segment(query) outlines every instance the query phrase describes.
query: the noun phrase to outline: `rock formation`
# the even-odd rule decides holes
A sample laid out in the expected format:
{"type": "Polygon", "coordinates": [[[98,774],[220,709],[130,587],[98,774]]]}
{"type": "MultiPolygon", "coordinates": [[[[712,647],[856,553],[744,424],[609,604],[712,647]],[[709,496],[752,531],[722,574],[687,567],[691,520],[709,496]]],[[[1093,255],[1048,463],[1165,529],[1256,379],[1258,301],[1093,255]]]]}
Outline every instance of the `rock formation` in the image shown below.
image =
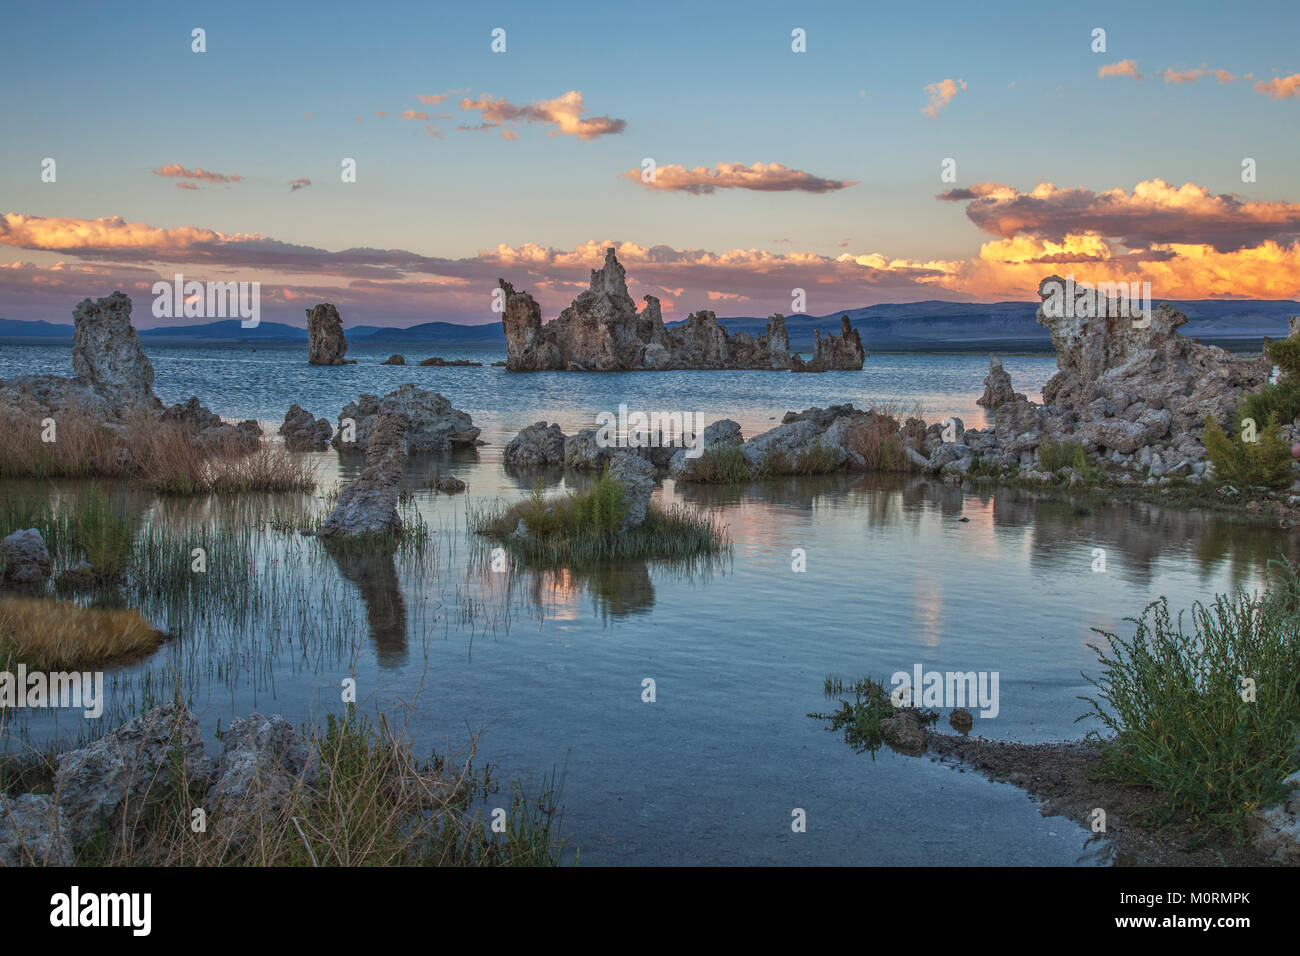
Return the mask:
{"type": "Polygon", "coordinates": [[[655,466],[642,456],[620,451],[611,456],[606,473],[612,479],[622,484],[628,506],[620,530],[626,530],[643,524],[655,482],[655,466]]]}
{"type": "Polygon", "coordinates": [[[309,345],[309,364],[328,366],[352,364],[344,358],[348,345],[343,330],[341,318],[335,306],[329,303],[321,303],[306,311],[308,323],[309,345]]]}
{"type": "MultiPolygon", "coordinates": [[[[1045,405],[1066,405],[1082,411],[1102,399],[1103,417],[1129,412],[1135,406],[1170,410],[1174,431],[1199,430],[1207,412],[1226,423],[1241,392],[1258,389],[1267,381],[1273,365],[1265,355],[1251,360],[1186,338],[1176,331],[1188,318],[1165,302],[1145,318],[1109,315],[1076,314],[1096,310],[1066,309],[1064,316],[1049,316],[1040,304],[1036,320],[1050,331],[1060,371],[1043,388],[1045,405]]],[[[1039,293],[1045,303],[1066,284],[1060,276],[1052,276],[1040,282],[1039,293]]]]}
{"type": "Polygon", "coordinates": [[[523,429],[507,446],[504,453],[504,464],[519,466],[533,466],[559,464],[564,462],[566,439],[558,424],[547,425],[546,421],[540,421],[523,429]]]}
{"type": "Polygon", "coordinates": [[[278,432],[284,439],[286,448],[295,451],[313,451],[324,450],[329,444],[333,431],[328,420],[324,418],[315,418],[307,411],[295,403],[291,406],[278,432]]]}
{"type": "Polygon", "coordinates": [[[184,403],[179,403],[163,410],[161,414],[161,421],[180,426],[196,444],[212,451],[225,452],[251,451],[259,445],[261,434],[260,425],[254,420],[245,420],[236,425],[227,424],[217,415],[202,405],[197,397],[192,397],[184,403]]]}
{"type": "Polygon", "coordinates": [[[481,367],[483,363],[471,361],[466,359],[447,360],[439,356],[434,356],[421,361],[418,365],[426,367],[481,367]]]}
{"type": "Polygon", "coordinates": [[[981,397],[977,400],[977,404],[990,409],[995,409],[1004,404],[1026,400],[1026,395],[1014,392],[1009,374],[1004,370],[1000,357],[990,356],[990,370],[984,381],[985,390],[981,397]]]}
{"type": "Polygon", "coordinates": [[[783,316],[771,316],[765,334],[730,336],[712,311],[693,312],[682,325],[669,329],[664,325],[658,298],[645,295],[645,306],[639,313],[628,292],[625,273],[612,248],[607,250],[603,268],[591,272],[590,285],[555,319],[543,326],[539,305],[525,292],[517,291],[503,279],[498,281],[505,297],[503,322],[508,354],[506,366],[511,371],[569,370],[574,371],[607,371],[685,369],[789,369],[791,361],[783,316]]]}
{"type": "Polygon", "coordinates": [[[49,375],[16,377],[0,383],[0,405],[7,405],[21,413],[43,415],[74,409],[105,421],[119,420],[134,412],[156,413],[162,406],[152,391],[154,371],[130,322],[132,304],[129,297],[119,291],[104,298],[83,300],[74,309],[74,339],[72,362],[75,375],[71,378],[49,375]]]}
{"type": "Polygon", "coordinates": [[[400,479],[406,456],[407,433],[410,423],[405,414],[381,413],[368,423],[365,449],[366,465],[360,476],[342,490],[336,506],[322,524],[316,536],[327,539],[337,536],[364,537],[399,531],[402,525],[397,509],[400,479]]]}
{"type": "Polygon", "coordinates": [[[33,528],[14,532],[0,541],[0,583],[7,583],[30,586],[43,585],[51,574],[52,564],[49,552],[39,530],[33,528]]]}
{"type": "Polygon", "coordinates": [[[366,450],[372,425],[380,415],[393,414],[404,416],[409,424],[405,437],[405,451],[409,454],[445,451],[454,447],[475,445],[481,430],[474,426],[470,415],[454,408],[449,400],[440,394],[423,389],[409,383],[405,383],[382,398],[363,393],[357,403],[350,403],[340,412],[338,429],[332,441],[337,449],[366,450]],[[355,424],[354,441],[348,441],[351,430],[345,426],[349,420],[355,424]]]}
{"type": "Polygon", "coordinates": [[[819,329],[815,331],[814,355],[807,364],[797,355],[792,357],[791,370],[797,372],[820,372],[834,370],[861,370],[866,354],[857,331],[852,329],[849,317],[846,315],[841,317],[841,330],[838,336],[827,335],[824,339],[819,329]]]}
{"type": "Polygon", "coordinates": [[[394,354],[379,364],[383,365],[402,366],[406,365],[406,361],[404,356],[400,354],[394,354]]]}

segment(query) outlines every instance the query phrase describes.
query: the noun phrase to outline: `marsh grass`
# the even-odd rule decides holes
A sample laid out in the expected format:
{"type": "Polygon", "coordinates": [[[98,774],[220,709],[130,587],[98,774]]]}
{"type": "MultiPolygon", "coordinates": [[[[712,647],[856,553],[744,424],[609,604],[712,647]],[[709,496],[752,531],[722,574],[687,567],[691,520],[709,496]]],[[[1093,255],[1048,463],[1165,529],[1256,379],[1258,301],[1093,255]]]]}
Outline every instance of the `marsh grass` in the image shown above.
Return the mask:
{"type": "Polygon", "coordinates": [[[1089,461],[1086,450],[1080,442],[1071,440],[1055,441],[1049,439],[1041,442],[1037,448],[1040,470],[1053,474],[1066,467],[1073,469],[1088,485],[1097,484],[1103,481],[1107,475],[1104,468],[1094,465],[1089,461]]]}
{"type": "MultiPolygon", "coordinates": [[[[178,723],[171,759],[143,793],[131,795],[121,813],[131,824],[107,820],[73,850],[79,866],[292,866],[315,867],[397,866],[558,866],[564,848],[559,836],[564,811],[558,800],[563,780],[552,772],[532,795],[517,781],[510,781],[501,800],[502,785],[489,765],[479,769],[474,764],[477,738],[472,739],[463,756],[417,758],[406,734],[394,730],[385,716],[373,722],[350,705],[343,715],[328,715],[324,727],[307,729],[304,740],[315,757],[314,774],[299,774],[286,792],[225,806],[210,806],[203,833],[191,829],[192,809],[204,805],[209,778],[184,762],[178,723]],[[505,832],[494,832],[483,811],[490,802],[506,810],[505,832]]],[[[12,791],[24,776],[29,784],[52,778],[53,766],[42,769],[28,760],[21,769],[10,760],[6,780],[12,791]]]]}
{"type": "Polygon", "coordinates": [[[807,717],[830,722],[828,730],[842,734],[845,741],[858,753],[870,753],[873,757],[884,742],[881,721],[907,711],[916,712],[924,725],[937,721],[939,715],[933,710],[922,710],[912,706],[895,707],[890,692],[883,682],[867,676],[846,682],[837,673],[826,676],[823,691],[827,700],[839,700],[840,707],[830,714],[808,713],[807,717]]]}
{"type": "Polygon", "coordinates": [[[754,478],[754,469],[738,445],[715,444],[705,449],[701,454],[690,466],[690,481],[721,484],[746,482],[754,478]]]}
{"type": "Polygon", "coordinates": [[[62,478],[136,479],[162,495],[235,494],[312,490],[316,484],[315,465],[308,458],[290,453],[280,444],[261,444],[251,452],[239,441],[198,444],[181,425],[144,414],[128,415],[121,424],[110,427],[83,410],[70,408],[54,413],[54,441],[42,441],[45,430],[39,418],[10,408],[4,411],[5,428],[0,431],[0,478],[48,480],[62,478]]]}
{"type": "Polygon", "coordinates": [[[848,431],[847,442],[849,449],[863,458],[865,471],[908,472],[919,470],[919,465],[907,455],[904,444],[898,433],[898,421],[893,417],[876,412],[868,425],[859,424],[848,431]]]}
{"type": "Polygon", "coordinates": [[[641,526],[619,531],[627,507],[622,485],[605,474],[585,489],[546,499],[539,489],[522,502],[470,511],[470,528],[476,533],[503,542],[509,551],[529,565],[552,567],[569,564],[586,565],[607,561],[634,559],[681,560],[720,553],[727,547],[725,536],[712,517],[700,515],[680,505],[665,509],[651,503],[641,526]],[[529,533],[524,536],[514,534],[521,520],[529,533]]]}
{"type": "Polygon", "coordinates": [[[794,455],[787,454],[774,445],[769,446],[755,469],[756,475],[761,478],[793,476],[807,476],[831,473],[841,469],[843,461],[840,455],[819,440],[809,445],[794,455]]]}
{"type": "Polygon", "coordinates": [[[1263,596],[1244,592],[1222,594],[1172,618],[1165,598],[1149,604],[1140,617],[1128,619],[1135,629],[1129,638],[1098,630],[1108,645],[1092,645],[1102,669],[1098,677],[1083,676],[1096,690],[1096,696],[1082,697],[1093,709],[1078,719],[1097,719],[1114,737],[1103,741],[1104,776],[1123,783],[1153,787],[1169,795],[1170,810],[1211,829],[1244,832],[1250,813],[1282,798],[1280,780],[1300,768],[1300,675],[1294,663],[1300,658],[1300,583],[1291,564],[1273,564],[1273,586],[1263,596]],[[1244,678],[1254,681],[1253,700],[1243,700],[1244,678]]]}
{"type": "Polygon", "coordinates": [[[155,629],[136,610],[88,608],[70,602],[35,598],[5,598],[0,601],[0,658],[9,655],[14,662],[43,670],[58,670],[104,664],[152,652],[166,638],[165,634],[155,629]]]}

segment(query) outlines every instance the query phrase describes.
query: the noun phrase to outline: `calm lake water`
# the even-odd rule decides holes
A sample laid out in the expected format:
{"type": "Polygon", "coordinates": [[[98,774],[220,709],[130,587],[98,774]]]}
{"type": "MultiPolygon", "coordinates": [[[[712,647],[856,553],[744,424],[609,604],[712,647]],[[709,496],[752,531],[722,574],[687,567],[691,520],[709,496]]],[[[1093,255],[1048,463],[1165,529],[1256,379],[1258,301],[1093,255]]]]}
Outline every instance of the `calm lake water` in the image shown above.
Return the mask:
{"type": "MultiPolygon", "coordinates": [[[[255,417],[275,428],[293,401],[331,419],[362,391],[382,394],[407,381],[440,391],[484,428],[482,448],[409,461],[407,520],[426,523],[432,533],[424,550],[405,549],[390,561],[335,559],[282,525],[325,506],[323,491],[356,475],[360,462],[331,452],[315,455],[322,481],[318,496],[234,502],[124,499],[142,534],[163,530],[182,539],[257,525],[241,545],[248,596],[216,602],[204,616],[169,608],[163,595],[141,597],[146,613],[180,638],[152,657],[111,673],[110,724],[180,681],[209,734],[244,712],[283,713],[301,723],[341,711],[340,680],[355,675],[361,707],[400,716],[422,747],[456,752],[478,733],[478,756],[536,790],[551,771],[563,771],[564,834],[587,864],[1092,864],[1108,862],[1108,849],[1073,821],[1043,815],[1021,790],[921,758],[857,754],[809,713],[834,709],[821,693],[826,675],[887,677],[898,670],[995,671],[1000,674],[1000,713],[976,722],[976,734],[1028,742],[1078,738],[1096,655],[1086,646],[1163,594],[1177,609],[1236,586],[1258,587],[1263,564],[1286,543],[1275,531],[1169,508],[1050,500],[1019,491],[967,492],[927,480],[832,476],[720,488],[663,487],[655,497],[712,512],[731,535],[732,551],[724,560],[687,567],[639,563],[580,573],[492,573],[486,547],[466,532],[469,510],[526,494],[538,482],[559,490],[585,479],[561,472],[507,474],[500,454],[519,427],[544,418],[571,432],[623,402],[633,409],[694,411],[740,421],[747,437],[775,425],[786,410],[843,402],[918,405],[928,420],[957,415],[969,425],[984,424],[977,405],[988,358],[963,356],[872,356],[862,372],[807,375],[756,372],[508,375],[502,368],[379,367],[392,349],[353,349],[357,366],[310,368],[303,349],[149,347],[159,395],[169,404],[196,395],[224,417],[255,417]],[[467,480],[466,495],[437,497],[416,487],[436,469],[467,480]],[[807,832],[791,832],[794,809],[807,811],[807,832]],[[1106,572],[1092,571],[1094,548],[1106,550],[1106,572]],[[645,678],[656,681],[656,702],[641,701],[645,678]],[[792,571],[792,550],[806,552],[806,572],[792,571]]],[[[66,348],[0,345],[0,375],[71,370],[66,348]]],[[[84,721],[67,713],[21,714],[9,734],[37,744],[85,733],[84,721]]],[[[1004,360],[1017,389],[1037,399],[1055,359],[1011,356],[1004,360]]],[[[490,361],[498,354],[407,350],[408,362],[433,354],[490,361]]],[[[214,545],[212,575],[220,575],[227,552],[214,545]]],[[[11,483],[4,494],[34,492],[11,483]]]]}

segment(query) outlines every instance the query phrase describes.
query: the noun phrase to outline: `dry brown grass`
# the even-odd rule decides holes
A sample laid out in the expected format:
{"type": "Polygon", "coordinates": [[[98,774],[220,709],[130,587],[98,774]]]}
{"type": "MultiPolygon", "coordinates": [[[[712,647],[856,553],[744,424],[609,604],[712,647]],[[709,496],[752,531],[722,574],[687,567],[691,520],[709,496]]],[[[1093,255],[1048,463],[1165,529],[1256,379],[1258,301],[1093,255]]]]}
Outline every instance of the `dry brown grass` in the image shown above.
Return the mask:
{"type": "Polygon", "coordinates": [[[893,417],[878,413],[872,418],[870,425],[859,425],[850,430],[847,443],[849,448],[864,459],[866,471],[903,472],[916,470],[917,466],[906,454],[903,443],[898,434],[899,424],[893,417]]]}
{"type": "Polygon", "coordinates": [[[165,638],[165,634],[155,629],[136,611],[86,608],[71,602],[33,598],[7,598],[0,601],[0,656],[12,656],[15,660],[43,670],[54,670],[100,664],[153,651],[165,638]]]}
{"type": "Polygon", "coordinates": [[[281,445],[261,444],[250,452],[242,440],[199,444],[179,424],[140,414],[113,428],[82,411],[68,408],[55,415],[55,441],[42,442],[42,425],[36,417],[11,410],[3,412],[7,427],[0,431],[0,478],[134,478],[161,493],[181,495],[300,491],[310,493],[316,486],[315,467],[306,459],[292,455],[281,445]]]}

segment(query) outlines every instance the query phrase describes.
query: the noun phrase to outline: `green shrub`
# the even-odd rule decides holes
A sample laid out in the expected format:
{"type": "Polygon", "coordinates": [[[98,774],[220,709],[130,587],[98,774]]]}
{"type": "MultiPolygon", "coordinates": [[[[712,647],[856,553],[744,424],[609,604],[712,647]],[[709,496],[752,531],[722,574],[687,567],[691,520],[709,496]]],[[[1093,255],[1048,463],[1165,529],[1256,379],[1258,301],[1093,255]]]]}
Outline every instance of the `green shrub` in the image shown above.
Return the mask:
{"type": "Polygon", "coordinates": [[[1270,358],[1281,370],[1283,379],[1300,378],[1300,337],[1294,338],[1289,337],[1281,340],[1271,341],[1267,344],[1267,352],[1270,358]]]}
{"type": "Polygon", "coordinates": [[[719,444],[708,447],[691,465],[690,480],[707,483],[736,483],[748,481],[754,477],[754,469],[743,453],[740,446],[719,444]]]}
{"type": "Polygon", "coordinates": [[[1252,812],[1282,798],[1281,781],[1300,766],[1297,744],[1300,731],[1300,677],[1293,664],[1300,656],[1300,589],[1291,565],[1284,565],[1273,590],[1262,596],[1240,592],[1193,605],[1186,630],[1182,613],[1173,621],[1164,598],[1150,604],[1139,618],[1130,618],[1136,632],[1128,638],[1097,630],[1108,642],[1106,649],[1093,645],[1103,669],[1099,678],[1085,677],[1097,690],[1097,698],[1083,697],[1093,708],[1085,717],[1099,720],[1115,737],[1103,743],[1103,775],[1123,783],[1157,788],[1166,794],[1174,808],[1214,827],[1242,830],[1252,812]],[[1251,699],[1243,701],[1244,677],[1253,681],[1251,699]]]}
{"type": "Polygon", "coordinates": [[[1202,441],[1213,464],[1218,482],[1251,487],[1258,486],[1279,489],[1287,487],[1292,481],[1292,458],[1290,450],[1280,436],[1280,426],[1275,415],[1270,418],[1265,428],[1258,433],[1254,442],[1244,442],[1240,434],[1230,439],[1213,416],[1207,415],[1202,441]]]}
{"type": "Polygon", "coordinates": [[[1258,422],[1269,422],[1274,416],[1280,423],[1292,423],[1300,414],[1300,377],[1287,377],[1275,384],[1266,384],[1259,391],[1243,396],[1238,405],[1236,413],[1238,422],[1248,417],[1258,422]]]}
{"type": "Polygon", "coordinates": [[[1062,441],[1045,440],[1038,445],[1038,453],[1041,470],[1053,474],[1063,468],[1070,467],[1086,482],[1090,484],[1098,483],[1106,477],[1104,469],[1094,465],[1089,461],[1086,450],[1080,442],[1071,440],[1062,441]]]}

